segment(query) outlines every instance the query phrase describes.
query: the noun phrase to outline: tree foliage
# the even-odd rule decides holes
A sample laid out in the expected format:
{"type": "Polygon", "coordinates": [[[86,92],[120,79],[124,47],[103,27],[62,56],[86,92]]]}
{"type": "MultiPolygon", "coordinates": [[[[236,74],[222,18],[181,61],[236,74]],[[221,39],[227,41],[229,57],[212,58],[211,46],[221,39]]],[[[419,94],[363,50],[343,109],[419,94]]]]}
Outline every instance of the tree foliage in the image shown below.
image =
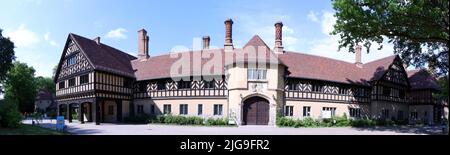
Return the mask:
{"type": "Polygon", "coordinates": [[[42,90],[48,90],[53,93],[55,93],[56,87],[55,89],[55,85],[52,78],[48,77],[44,77],[38,76],[40,77],[36,77],[36,85],[37,91],[42,90]]]}
{"type": "Polygon", "coordinates": [[[444,76],[438,79],[438,83],[441,89],[441,90],[437,96],[439,99],[446,99],[448,102],[449,96],[448,97],[449,87],[449,81],[448,76],[444,76]]]}
{"type": "Polygon", "coordinates": [[[333,7],[336,11],[337,20],[332,34],[341,36],[339,49],[344,48],[348,48],[350,52],[354,52],[355,47],[358,43],[362,43],[367,49],[368,53],[372,43],[378,43],[379,49],[383,48],[382,44],[385,39],[394,44],[394,53],[399,54],[406,63],[418,67],[423,67],[426,65],[439,74],[444,74],[448,73],[449,25],[449,4],[448,0],[333,0],[333,7]]]}
{"type": "Polygon", "coordinates": [[[19,111],[23,113],[32,113],[34,110],[34,103],[37,91],[36,90],[36,84],[34,76],[35,71],[34,68],[27,66],[27,64],[18,62],[13,62],[13,66],[7,74],[7,77],[4,84],[5,90],[5,98],[9,98],[17,100],[19,111]]]}
{"type": "MultiPolygon", "coordinates": [[[[8,38],[3,37],[2,33],[2,29],[0,29],[0,83],[5,80],[7,72],[11,68],[13,60],[15,59],[14,52],[14,43],[8,38]]],[[[0,94],[2,90],[2,85],[0,85],[0,94]]]]}
{"type": "Polygon", "coordinates": [[[0,126],[6,128],[15,128],[20,127],[22,119],[22,116],[18,110],[17,104],[17,100],[13,98],[7,97],[4,102],[5,103],[0,104],[0,126]]]}

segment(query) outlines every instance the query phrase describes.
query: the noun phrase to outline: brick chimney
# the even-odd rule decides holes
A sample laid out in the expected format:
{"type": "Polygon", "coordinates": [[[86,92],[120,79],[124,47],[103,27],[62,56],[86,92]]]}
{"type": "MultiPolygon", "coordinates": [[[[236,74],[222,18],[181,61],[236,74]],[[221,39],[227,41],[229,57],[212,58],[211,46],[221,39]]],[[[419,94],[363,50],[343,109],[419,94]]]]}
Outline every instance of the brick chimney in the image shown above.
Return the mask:
{"type": "Polygon", "coordinates": [[[100,37],[97,36],[97,37],[93,39],[99,46],[100,44],[100,37]]]}
{"type": "Polygon", "coordinates": [[[355,59],[355,63],[357,67],[362,68],[363,66],[363,64],[361,60],[362,55],[361,51],[362,53],[362,46],[358,44],[357,46],[356,44],[356,48],[355,55],[356,55],[355,59]]]}
{"type": "Polygon", "coordinates": [[[147,35],[147,31],[144,29],[138,31],[138,59],[140,60],[144,60],[149,58],[149,52],[148,54],[149,48],[148,44],[149,42],[149,36],[147,35]]]}
{"type": "Polygon", "coordinates": [[[284,48],[282,42],[282,32],[283,24],[280,20],[279,22],[275,23],[275,43],[274,52],[277,54],[283,54],[284,52],[284,48]]]}
{"type": "Polygon", "coordinates": [[[203,39],[203,49],[209,49],[210,43],[210,36],[204,36],[203,39]]]}
{"type": "Polygon", "coordinates": [[[224,50],[226,51],[230,51],[234,50],[234,48],[232,38],[232,27],[233,23],[232,19],[228,18],[224,23],[225,23],[226,31],[226,37],[224,46],[224,50]]]}

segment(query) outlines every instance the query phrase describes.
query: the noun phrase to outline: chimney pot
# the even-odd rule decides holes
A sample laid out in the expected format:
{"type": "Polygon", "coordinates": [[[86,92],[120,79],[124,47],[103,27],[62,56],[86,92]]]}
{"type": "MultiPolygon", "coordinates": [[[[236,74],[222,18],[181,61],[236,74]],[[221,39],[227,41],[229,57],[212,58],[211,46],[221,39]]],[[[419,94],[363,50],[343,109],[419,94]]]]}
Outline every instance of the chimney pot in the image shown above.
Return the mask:
{"type": "Polygon", "coordinates": [[[234,49],[232,37],[232,26],[234,22],[233,23],[232,19],[228,18],[224,23],[225,23],[226,31],[226,36],[224,48],[225,51],[232,51],[234,49]]]}
{"type": "Polygon", "coordinates": [[[203,39],[203,49],[209,49],[210,43],[210,36],[204,36],[203,39]]]}
{"type": "Polygon", "coordinates": [[[356,48],[355,55],[356,55],[355,59],[355,63],[357,67],[362,68],[363,66],[363,64],[361,60],[362,56],[362,46],[358,44],[357,46],[356,44],[356,48]]]}
{"type": "Polygon", "coordinates": [[[144,29],[142,29],[138,31],[138,58],[141,60],[147,59],[149,56],[149,52],[148,54],[149,49],[149,45],[148,44],[149,40],[149,36],[147,35],[147,31],[144,29]]]}
{"type": "Polygon", "coordinates": [[[282,32],[283,24],[280,20],[279,22],[275,23],[275,47],[274,52],[278,54],[282,54],[284,53],[284,49],[282,41],[282,32]]]}

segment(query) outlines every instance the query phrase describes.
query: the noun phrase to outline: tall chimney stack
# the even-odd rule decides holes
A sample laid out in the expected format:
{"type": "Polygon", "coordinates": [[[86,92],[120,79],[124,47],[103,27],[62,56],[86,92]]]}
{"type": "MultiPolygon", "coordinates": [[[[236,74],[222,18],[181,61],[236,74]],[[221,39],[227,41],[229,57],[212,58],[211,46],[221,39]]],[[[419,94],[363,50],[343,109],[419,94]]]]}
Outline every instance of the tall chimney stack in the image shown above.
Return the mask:
{"type": "Polygon", "coordinates": [[[93,39],[99,46],[100,44],[100,37],[97,36],[97,37],[93,39]]]}
{"type": "Polygon", "coordinates": [[[210,36],[204,36],[203,39],[203,47],[204,51],[205,49],[209,49],[210,43],[210,36]]]}
{"type": "Polygon", "coordinates": [[[226,36],[224,48],[225,51],[230,51],[234,50],[234,48],[232,38],[232,27],[233,23],[232,19],[228,18],[224,23],[225,23],[226,31],[226,36]]]}
{"type": "Polygon", "coordinates": [[[148,51],[149,47],[148,44],[149,40],[149,36],[147,35],[147,31],[144,29],[138,31],[138,59],[140,60],[144,60],[149,58],[149,54],[148,51]]]}
{"type": "Polygon", "coordinates": [[[284,48],[282,42],[282,32],[283,24],[280,20],[279,22],[275,23],[275,43],[274,52],[277,54],[283,54],[284,52],[284,48]]]}
{"type": "Polygon", "coordinates": [[[358,44],[357,46],[356,44],[356,48],[355,55],[356,55],[355,59],[355,63],[357,67],[362,68],[363,66],[363,64],[361,60],[362,55],[361,51],[362,53],[362,46],[358,44]]]}

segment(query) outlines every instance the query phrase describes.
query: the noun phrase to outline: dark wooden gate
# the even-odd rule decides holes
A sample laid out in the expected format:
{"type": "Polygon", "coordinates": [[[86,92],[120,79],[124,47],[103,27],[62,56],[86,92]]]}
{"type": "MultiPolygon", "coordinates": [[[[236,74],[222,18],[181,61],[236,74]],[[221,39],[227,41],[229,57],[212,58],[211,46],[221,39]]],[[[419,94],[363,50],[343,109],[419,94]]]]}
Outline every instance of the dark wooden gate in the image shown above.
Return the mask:
{"type": "Polygon", "coordinates": [[[267,100],[263,98],[259,97],[253,97],[246,100],[245,99],[243,110],[244,110],[243,117],[243,123],[246,125],[268,125],[269,119],[269,104],[267,100]]]}

